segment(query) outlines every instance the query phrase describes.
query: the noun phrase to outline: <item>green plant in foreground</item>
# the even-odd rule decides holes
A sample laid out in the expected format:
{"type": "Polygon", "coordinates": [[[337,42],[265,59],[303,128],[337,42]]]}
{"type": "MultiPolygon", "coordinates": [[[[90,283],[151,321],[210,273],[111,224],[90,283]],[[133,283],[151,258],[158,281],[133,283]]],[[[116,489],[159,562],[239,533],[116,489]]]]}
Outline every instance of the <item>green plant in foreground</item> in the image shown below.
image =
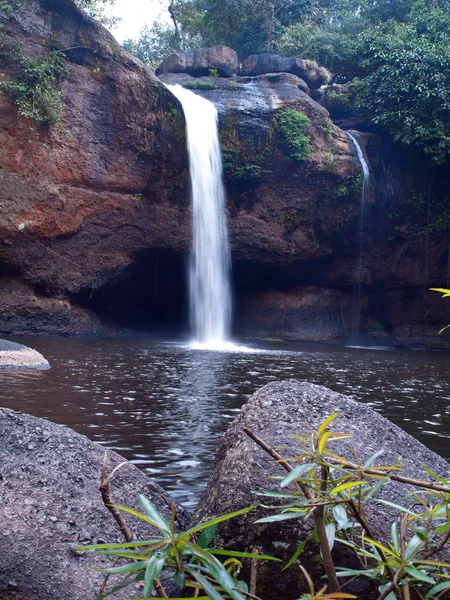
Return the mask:
{"type": "MultiPolygon", "coordinates": [[[[450,289],[442,288],[430,288],[430,291],[435,291],[443,294],[442,298],[450,297],[450,289]]],[[[446,326],[439,330],[439,335],[443,333],[446,329],[450,328],[450,324],[446,326]]]]}
{"type": "Polygon", "coordinates": [[[277,112],[276,117],[279,126],[280,142],[285,151],[285,155],[288,160],[295,161],[304,161],[309,158],[311,150],[309,137],[304,134],[305,129],[309,126],[310,120],[304,113],[291,109],[286,110],[281,110],[277,112]]]}
{"type": "Polygon", "coordinates": [[[246,583],[238,579],[242,558],[279,560],[270,556],[231,551],[208,547],[212,541],[218,524],[248,512],[254,508],[253,506],[216,518],[187,530],[176,531],[175,505],[169,523],[144,496],[139,495],[138,500],[143,513],[121,506],[115,508],[133,516],[156,528],[158,533],[147,540],[115,544],[102,544],[81,547],[77,550],[87,550],[99,554],[129,560],[126,564],[100,570],[108,577],[112,575],[124,575],[125,579],[108,593],[101,593],[99,598],[103,598],[124,588],[133,583],[142,581],[144,598],[148,598],[151,591],[158,588],[157,581],[160,576],[171,580],[185,593],[202,591],[208,595],[203,599],[220,600],[227,598],[234,600],[245,600],[244,592],[248,591],[246,583]],[[223,564],[217,557],[222,557],[226,559],[223,564]]]}
{"type": "Polygon", "coordinates": [[[427,600],[441,598],[450,590],[450,576],[444,571],[450,568],[450,564],[429,559],[446,547],[450,539],[450,482],[423,467],[432,481],[421,481],[399,475],[400,465],[373,466],[383,451],[378,451],[362,464],[353,463],[328,449],[332,442],[351,439],[351,435],[344,433],[331,433],[329,426],[339,414],[335,412],[325,420],[316,431],[309,429],[302,435],[293,437],[301,452],[286,461],[249,430],[245,431],[290,472],[284,477],[279,477],[281,489],[296,483],[298,492],[255,492],[261,496],[284,498],[283,507],[273,507],[277,514],[259,519],[256,523],[276,522],[300,518],[314,520],[314,532],[307,540],[303,540],[294,555],[285,568],[297,561],[309,541],[315,539],[319,544],[331,591],[338,594],[341,590],[340,578],[367,577],[379,593],[378,600],[410,600],[411,590],[415,590],[419,598],[427,600]],[[400,517],[391,525],[391,540],[381,542],[374,537],[366,512],[369,503],[380,503],[396,510],[400,517]],[[393,480],[413,486],[405,498],[410,508],[376,497],[379,490],[393,480]],[[336,541],[352,549],[362,568],[356,569],[335,567],[331,552],[336,541]],[[295,468],[289,463],[299,463],[295,468]]]}

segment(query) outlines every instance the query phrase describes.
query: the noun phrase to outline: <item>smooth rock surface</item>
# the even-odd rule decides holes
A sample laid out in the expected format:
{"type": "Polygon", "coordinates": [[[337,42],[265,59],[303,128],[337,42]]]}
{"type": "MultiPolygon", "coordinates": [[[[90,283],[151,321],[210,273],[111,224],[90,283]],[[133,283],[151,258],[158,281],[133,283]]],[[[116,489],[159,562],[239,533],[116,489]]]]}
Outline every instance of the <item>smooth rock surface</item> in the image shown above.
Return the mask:
{"type": "MultiPolygon", "coordinates": [[[[224,435],[218,447],[212,475],[194,516],[196,522],[251,505],[259,501],[253,490],[279,490],[278,482],[267,480],[269,476],[282,476],[285,471],[243,432],[243,427],[249,427],[269,445],[284,447],[282,454],[287,457],[298,455],[291,434],[301,435],[306,426],[316,429],[333,411],[340,414],[331,427],[331,431],[348,432],[354,436],[351,441],[362,463],[377,451],[383,449],[383,454],[375,464],[393,464],[399,459],[403,468],[402,473],[424,479],[423,464],[445,478],[450,478],[450,464],[366,405],[323,387],[304,382],[291,380],[270,383],[254,394],[244,406],[241,413],[224,435]]],[[[240,550],[258,548],[263,552],[277,556],[286,562],[293,555],[300,541],[312,532],[312,523],[301,519],[254,525],[256,518],[269,514],[266,509],[258,509],[246,515],[220,525],[215,542],[221,546],[240,550]]],[[[292,600],[299,597],[302,590],[301,578],[295,566],[283,572],[277,564],[268,562],[258,567],[259,583],[257,594],[266,600],[292,600]]],[[[368,518],[376,537],[381,540],[389,537],[391,524],[395,517],[392,510],[382,505],[372,504],[367,509],[368,518]]],[[[322,585],[320,559],[316,545],[309,543],[302,555],[301,562],[318,584],[322,585]]],[[[407,490],[406,485],[391,483],[383,487],[378,497],[398,503],[407,490]]],[[[335,544],[333,555],[338,566],[352,566],[354,559],[343,545],[335,544]]],[[[355,460],[348,441],[333,443],[333,451],[351,460],[355,460]]],[[[361,598],[372,597],[365,587],[361,598]]],[[[264,504],[271,504],[271,498],[263,498],[264,504]]]]}
{"type": "MultiPolygon", "coordinates": [[[[109,511],[104,507],[98,487],[105,449],[74,431],[47,421],[5,409],[0,409],[0,546],[0,597],[4,600],[60,600],[69,596],[71,600],[94,600],[104,576],[88,567],[106,567],[111,562],[107,559],[86,554],[73,553],[72,548],[80,545],[123,541],[122,535],[109,511]]],[[[166,502],[173,503],[173,499],[130,462],[118,470],[111,484],[111,495],[113,502],[138,509],[136,500],[138,493],[144,494],[168,519],[170,511],[166,502]]],[[[133,532],[143,539],[155,533],[153,529],[130,517],[128,523],[133,532]]],[[[114,452],[108,450],[109,470],[125,460],[114,452]]],[[[135,590],[131,589],[114,597],[128,600],[135,590]]],[[[186,524],[188,515],[178,506],[178,513],[186,524]]]]}
{"type": "Polygon", "coordinates": [[[0,339],[0,369],[20,369],[24,368],[41,369],[46,369],[50,368],[50,364],[40,353],[33,349],[23,345],[6,340],[0,339]]]}
{"type": "Polygon", "coordinates": [[[220,77],[230,77],[237,74],[239,67],[239,59],[237,53],[227,46],[217,46],[208,48],[173,54],[165,59],[156,70],[156,75],[161,75],[167,73],[186,73],[195,77],[209,75],[211,70],[215,70],[220,77]]]}
{"type": "Polygon", "coordinates": [[[319,88],[322,85],[327,84],[331,77],[328,71],[324,68],[319,66],[315,61],[289,57],[282,57],[278,55],[269,53],[251,55],[243,62],[241,73],[244,76],[254,76],[271,73],[291,73],[305,80],[308,85],[313,89],[319,88]]]}

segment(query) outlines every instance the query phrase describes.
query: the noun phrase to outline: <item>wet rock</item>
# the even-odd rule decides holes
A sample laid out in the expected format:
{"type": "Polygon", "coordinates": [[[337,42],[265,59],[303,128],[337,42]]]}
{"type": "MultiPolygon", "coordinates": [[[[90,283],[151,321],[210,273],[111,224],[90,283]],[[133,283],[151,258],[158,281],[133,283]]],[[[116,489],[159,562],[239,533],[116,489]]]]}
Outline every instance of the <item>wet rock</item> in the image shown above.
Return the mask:
{"type": "MultiPolygon", "coordinates": [[[[24,345],[5,340],[0,339],[0,369],[48,369],[50,366],[49,362],[37,351],[24,345]]],[[[31,451],[35,449],[33,444],[29,444],[27,449],[31,451]]]]}
{"type": "Polygon", "coordinates": [[[156,70],[156,75],[162,75],[166,73],[186,73],[195,77],[209,75],[211,70],[215,70],[220,77],[230,77],[237,74],[239,67],[239,61],[237,53],[227,46],[218,46],[182,53],[177,53],[170,56],[163,61],[156,70]]]}
{"type": "MultiPolygon", "coordinates": [[[[282,446],[284,456],[296,456],[292,434],[301,434],[306,426],[317,428],[333,411],[340,414],[330,429],[353,434],[352,444],[362,463],[377,451],[383,448],[382,464],[395,464],[399,459],[404,473],[417,478],[423,478],[422,464],[448,479],[450,475],[450,466],[445,460],[429,450],[419,442],[381,416],[368,406],[325,388],[308,383],[291,380],[280,383],[276,382],[267,385],[252,396],[221,440],[217,451],[212,475],[194,516],[196,522],[254,504],[257,500],[253,490],[278,490],[278,484],[267,477],[283,475],[284,471],[243,432],[243,426],[249,427],[272,447],[282,446]]],[[[311,521],[295,520],[254,525],[254,520],[270,512],[262,508],[220,525],[215,542],[221,546],[241,550],[254,548],[279,557],[285,562],[292,557],[298,545],[312,530],[311,521]]],[[[259,584],[256,594],[266,600],[294,600],[303,592],[297,568],[293,567],[282,572],[280,566],[270,562],[260,565],[258,572],[259,584]]],[[[366,510],[371,527],[377,538],[382,540],[389,537],[391,524],[395,516],[391,509],[380,504],[371,504],[366,510]]],[[[300,561],[321,587],[323,583],[318,550],[314,544],[308,544],[300,561]]],[[[379,497],[398,503],[407,491],[407,486],[392,482],[381,489],[379,497]]],[[[342,544],[335,544],[332,554],[338,566],[352,566],[354,558],[342,544]]],[[[354,455],[348,442],[337,442],[333,444],[333,452],[354,461],[354,455]]],[[[370,598],[370,591],[363,587],[358,587],[361,598],[370,598]]],[[[264,498],[264,504],[271,504],[271,498],[264,498]]]]}
{"type": "Polygon", "coordinates": [[[243,63],[242,66],[241,74],[245,76],[254,76],[269,73],[291,73],[305,80],[308,85],[313,89],[319,88],[322,85],[327,84],[331,77],[328,71],[324,68],[319,66],[315,61],[296,58],[284,57],[270,53],[250,55],[243,63]]]}
{"type": "Polygon", "coordinates": [[[244,335],[254,337],[280,337],[287,340],[300,341],[313,341],[330,340],[345,336],[351,326],[352,298],[351,294],[329,289],[310,286],[288,290],[281,290],[269,289],[259,293],[248,296],[241,304],[237,326],[244,335]]]}
{"type": "MultiPolygon", "coordinates": [[[[0,597],[5,600],[59,600],[67,595],[68,588],[72,600],[92,600],[98,593],[103,576],[88,567],[108,567],[110,560],[72,551],[75,546],[102,540],[110,542],[122,541],[120,530],[109,512],[103,505],[98,487],[105,449],[67,428],[27,415],[0,408],[0,460],[2,475],[0,482],[0,518],[3,525],[0,535],[0,546],[9,550],[0,554],[0,597]],[[44,460],[36,461],[36,456],[41,456],[44,460]],[[35,447],[32,451],[27,448],[30,444],[35,447]],[[12,580],[15,590],[10,590],[12,580]],[[42,519],[42,514],[50,516],[42,519]]],[[[127,463],[116,474],[111,484],[111,495],[114,502],[137,509],[136,495],[141,492],[169,519],[170,513],[167,504],[175,501],[131,463],[127,463]]],[[[152,528],[144,526],[138,519],[129,519],[129,527],[142,538],[152,535],[152,528]]],[[[107,451],[110,470],[124,459],[114,452],[107,451]]],[[[187,524],[187,513],[179,506],[178,513],[183,522],[187,524]]],[[[130,592],[124,592],[117,597],[128,600],[130,592]]]]}

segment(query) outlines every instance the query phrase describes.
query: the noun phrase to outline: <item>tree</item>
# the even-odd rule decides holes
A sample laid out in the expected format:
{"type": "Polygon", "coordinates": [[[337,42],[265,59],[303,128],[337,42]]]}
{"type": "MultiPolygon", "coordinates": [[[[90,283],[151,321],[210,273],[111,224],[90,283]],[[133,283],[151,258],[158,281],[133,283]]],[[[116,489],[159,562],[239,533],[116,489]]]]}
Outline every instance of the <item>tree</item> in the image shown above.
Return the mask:
{"type": "Polygon", "coordinates": [[[74,0],[76,5],[89,15],[109,27],[114,27],[118,23],[119,19],[113,16],[109,16],[106,11],[107,7],[111,7],[115,4],[115,0],[74,0]]]}

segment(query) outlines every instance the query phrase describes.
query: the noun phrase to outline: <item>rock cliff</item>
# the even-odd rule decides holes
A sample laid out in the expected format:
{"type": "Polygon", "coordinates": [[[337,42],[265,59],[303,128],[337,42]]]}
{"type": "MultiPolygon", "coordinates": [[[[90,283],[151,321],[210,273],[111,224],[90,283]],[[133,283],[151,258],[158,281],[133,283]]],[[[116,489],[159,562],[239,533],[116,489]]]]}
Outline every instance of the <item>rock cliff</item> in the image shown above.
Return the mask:
{"type": "MultiPolygon", "coordinates": [[[[111,35],[77,9],[71,0],[30,0],[2,17],[0,32],[0,64],[4,82],[18,80],[18,55],[37,61],[53,53],[64,59],[64,73],[53,88],[61,93],[62,117],[58,125],[37,124],[20,115],[17,100],[5,88],[0,97],[0,280],[1,286],[0,333],[106,334],[124,325],[151,328],[172,325],[178,330],[185,324],[185,267],[191,239],[189,188],[183,116],[178,102],[148,68],[120,48],[111,35]]],[[[330,76],[313,62],[266,55],[250,57],[244,64],[246,75],[233,75],[239,67],[232,51],[223,47],[168,58],[157,72],[165,83],[180,83],[214,102],[219,112],[232,251],[237,330],[253,336],[281,336],[296,339],[328,339],[344,336],[354,319],[353,288],[360,279],[364,331],[397,335],[404,343],[435,335],[444,317],[439,297],[425,291],[432,285],[445,285],[448,256],[444,205],[448,187],[448,173],[434,178],[440,185],[423,185],[423,171],[373,133],[355,133],[371,163],[371,196],[361,270],[356,272],[357,233],[362,179],[360,165],[344,131],[335,125],[363,127],[353,117],[346,98],[354,89],[335,86],[316,88],[330,76]],[[318,324],[316,334],[311,333],[311,322],[318,324]]]]}

